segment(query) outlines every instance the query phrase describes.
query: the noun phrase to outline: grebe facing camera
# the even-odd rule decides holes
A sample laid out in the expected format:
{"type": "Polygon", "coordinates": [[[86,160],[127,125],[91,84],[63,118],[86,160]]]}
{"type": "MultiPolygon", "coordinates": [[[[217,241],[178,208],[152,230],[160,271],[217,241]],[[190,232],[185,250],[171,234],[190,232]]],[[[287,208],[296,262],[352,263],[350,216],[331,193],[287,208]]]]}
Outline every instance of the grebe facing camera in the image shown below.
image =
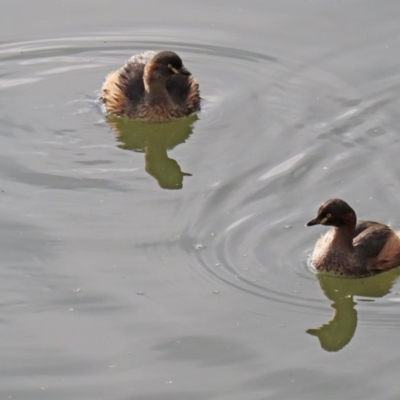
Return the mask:
{"type": "Polygon", "coordinates": [[[107,76],[102,88],[102,95],[100,99],[104,104],[108,113],[119,116],[142,121],[168,121],[188,116],[200,110],[200,100],[199,85],[188,70],[184,67],[181,59],[176,53],[169,51],[156,52],[148,51],[141,54],[135,55],[120,69],[111,73],[107,76]]]}

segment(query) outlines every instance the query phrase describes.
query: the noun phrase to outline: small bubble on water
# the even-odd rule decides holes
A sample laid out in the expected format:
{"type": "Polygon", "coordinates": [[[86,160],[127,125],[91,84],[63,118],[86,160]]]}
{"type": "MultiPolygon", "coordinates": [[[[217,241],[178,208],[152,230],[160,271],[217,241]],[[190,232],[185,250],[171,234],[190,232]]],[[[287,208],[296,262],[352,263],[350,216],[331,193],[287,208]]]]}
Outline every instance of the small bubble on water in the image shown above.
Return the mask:
{"type": "Polygon", "coordinates": [[[201,250],[205,248],[206,247],[202,244],[197,244],[194,246],[196,250],[201,250]]]}
{"type": "Polygon", "coordinates": [[[244,254],[241,256],[246,257],[247,257],[247,254],[244,254]]]}
{"type": "Polygon", "coordinates": [[[214,294],[219,294],[219,291],[218,290],[214,290],[213,293],[214,294]]]}
{"type": "Polygon", "coordinates": [[[144,295],[144,292],[142,291],[137,291],[136,294],[139,295],[144,295]]]}
{"type": "Polygon", "coordinates": [[[75,288],[77,289],[72,289],[73,292],[78,293],[82,291],[82,289],[80,288],[75,288]]]}
{"type": "Polygon", "coordinates": [[[219,263],[215,263],[215,267],[219,267],[222,265],[219,263]]]}
{"type": "Polygon", "coordinates": [[[210,236],[215,236],[215,233],[211,232],[213,233],[210,233],[210,236]]]}

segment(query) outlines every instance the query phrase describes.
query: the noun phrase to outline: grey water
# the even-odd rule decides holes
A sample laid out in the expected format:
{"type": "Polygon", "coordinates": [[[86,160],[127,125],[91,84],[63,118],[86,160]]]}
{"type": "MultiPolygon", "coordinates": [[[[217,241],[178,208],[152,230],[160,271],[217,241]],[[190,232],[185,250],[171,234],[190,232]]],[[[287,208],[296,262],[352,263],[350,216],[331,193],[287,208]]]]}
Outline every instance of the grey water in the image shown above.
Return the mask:
{"type": "Polygon", "coordinates": [[[14,1],[0,0],[0,353],[0,395],[1,399],[227,400],[398,399],[400,395],[398,333],[400,326],[400,284],[397,269],[372,278],[350,280],[315,275],[307,261],[315,242],[325,228],[304,228],[324,200],[336,196],[349,202],[361,218],[383,221],[400,230],[400,2],[291,0],[194,2],[173,1],[14,1]],[[199,82],[203,100],[201,112],[189,119],[155,126],[107,118],[98,101],[105,74],[120,67],[133,53],[165,49],[176,51],[199,82]]]}

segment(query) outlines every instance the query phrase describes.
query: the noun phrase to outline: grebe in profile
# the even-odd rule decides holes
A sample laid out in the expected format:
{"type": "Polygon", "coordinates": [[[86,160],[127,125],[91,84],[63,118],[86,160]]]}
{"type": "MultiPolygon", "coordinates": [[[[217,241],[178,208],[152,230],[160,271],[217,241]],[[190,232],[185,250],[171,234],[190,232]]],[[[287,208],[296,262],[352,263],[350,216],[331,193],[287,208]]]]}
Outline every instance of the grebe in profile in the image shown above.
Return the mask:
{"type": "Polygon", "coordinates": [[[333,227],[317,241],[312,256],[311,262],[318,271],[351,277],[358,277],[372,275],[400,266],[400,236],[388,226],[377,222],[369,221],[357,221],[355,212],[345,201],[338,199],[330,199],[320,206],[317,217],[305,225],[310,226],[321,224],[333,227]]]}
{"type": "Polygon", "coordinates": [[[102,88],[102,95],[100,99],[104,104],[108,113],[119,116],[142,121],[168,121],[188,116],[200,110],[200,100],[199,85],[188,70],[184,67],[181,59],[175,52],[167,51],[155,52],[151,50],[141,54],[135,55],[120,69],[111,73],[107,76],[102,88]]]}

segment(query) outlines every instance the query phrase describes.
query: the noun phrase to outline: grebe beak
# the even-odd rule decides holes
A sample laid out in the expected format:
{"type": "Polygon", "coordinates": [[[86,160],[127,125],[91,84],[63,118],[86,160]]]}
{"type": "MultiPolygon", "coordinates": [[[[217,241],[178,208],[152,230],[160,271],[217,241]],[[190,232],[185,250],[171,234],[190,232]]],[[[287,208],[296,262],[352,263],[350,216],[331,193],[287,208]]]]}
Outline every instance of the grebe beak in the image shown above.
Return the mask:
{"type": "Polygon", "coordinates": [[[307,225],[304,226],[313,226],[321,223],[321,222],[318,217],[312,220],[305,224],[307,225]]]}

